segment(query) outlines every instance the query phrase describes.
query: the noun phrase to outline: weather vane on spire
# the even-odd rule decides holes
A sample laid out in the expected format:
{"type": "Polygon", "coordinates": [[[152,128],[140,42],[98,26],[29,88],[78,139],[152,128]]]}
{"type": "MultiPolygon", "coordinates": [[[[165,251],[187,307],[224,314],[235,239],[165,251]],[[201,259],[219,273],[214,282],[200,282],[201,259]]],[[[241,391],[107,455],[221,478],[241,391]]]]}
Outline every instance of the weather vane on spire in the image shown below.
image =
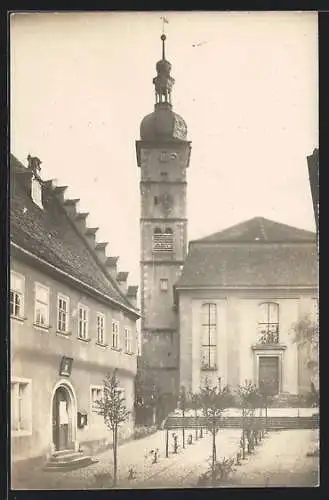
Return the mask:
{"type": "Polygon", "coordinates": [[[162,21],[162,33],[161,37],[162,43],[162,59],[165,60],[165,42],[166,38],[165,31],[165,24],[169,24],[169,23],[168,19],[164,16],[161,16],[160,18],[162,21]]]}
{"type": "Polygon", "coordinates": [[[164,16],[161,16],[160,18],[162,21],[162,35],[165,35],[165,24],[169,24],[169,23],[168,19],[164,16]]]}

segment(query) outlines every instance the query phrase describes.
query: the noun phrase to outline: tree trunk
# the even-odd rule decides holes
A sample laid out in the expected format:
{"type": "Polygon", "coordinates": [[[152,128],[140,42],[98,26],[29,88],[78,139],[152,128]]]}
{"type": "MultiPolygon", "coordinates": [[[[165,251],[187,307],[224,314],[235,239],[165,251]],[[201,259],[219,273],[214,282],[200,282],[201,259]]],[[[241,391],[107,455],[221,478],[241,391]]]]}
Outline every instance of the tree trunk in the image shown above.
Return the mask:
{"type": "Polygon", "coordinates": [[[195,437],[196,441],[198,438],[198,433],[197,418],[197,409],[195,409],[195,420],[196,424],[195,437]]]}
{"type": "Polygon", "coordinates": [[[212,430],[213,439],[212,448],[212,470],[213,480],[214,478],[215,469],[216,457],[216,432],[214,427],[212,430]]]}
{"type": "Polygon", "coordinates": [[[242,412],[242,457],[244,460],[245,456],[245,410],[243,407],[242,412]]]}
{"type": "Polygon", "coordinates": [[[115,426],[113,430],[113,474],[113,486],[116,486],[117,484],[117,426],[115,426]]]}

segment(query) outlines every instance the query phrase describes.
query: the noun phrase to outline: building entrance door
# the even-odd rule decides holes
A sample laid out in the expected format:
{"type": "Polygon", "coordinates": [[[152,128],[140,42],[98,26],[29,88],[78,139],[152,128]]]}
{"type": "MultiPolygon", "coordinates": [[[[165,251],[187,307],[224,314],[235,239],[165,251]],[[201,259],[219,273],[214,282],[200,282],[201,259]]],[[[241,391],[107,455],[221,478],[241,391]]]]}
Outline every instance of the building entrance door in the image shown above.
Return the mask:
{"type": "Polygon", "coordinates": [[[279,356],[259,356],[259,386],[265,390],[268,395],[277,395],[279,392],[279,356]]]}
{"type": "Polygon", "coordinates": [[[57,388],[54,396],[53,405],[53,441],[56,451],[73,448],[72,435],[72,407],[70,394],[66,388],[62,386],[57,388]]]}

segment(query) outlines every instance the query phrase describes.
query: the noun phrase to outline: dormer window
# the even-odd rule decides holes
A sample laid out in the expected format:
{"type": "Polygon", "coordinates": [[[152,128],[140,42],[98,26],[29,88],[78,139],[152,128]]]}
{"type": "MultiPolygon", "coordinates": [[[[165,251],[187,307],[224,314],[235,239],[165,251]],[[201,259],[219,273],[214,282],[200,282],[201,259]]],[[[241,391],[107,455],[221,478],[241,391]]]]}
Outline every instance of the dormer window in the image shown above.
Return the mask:
{"type": "Polygon", "coordinates": [[[39,208],[43,209],[42,198],[42,187],[39,180],[34,176],[33,175],[31,182],[31,196],[33,201],[39,208]]]}
{"type": "Polygon", "coordinates": [[[28,169],[32,172],[31,185],[31,196],[33,201],[39,208],[43,209],[42,198],[42,185],[41,181],[39,177],[41,168],[40,166],[42,162],[38,157],[32,157],[29,154],[27,158],[28,162],[28,169]]]}

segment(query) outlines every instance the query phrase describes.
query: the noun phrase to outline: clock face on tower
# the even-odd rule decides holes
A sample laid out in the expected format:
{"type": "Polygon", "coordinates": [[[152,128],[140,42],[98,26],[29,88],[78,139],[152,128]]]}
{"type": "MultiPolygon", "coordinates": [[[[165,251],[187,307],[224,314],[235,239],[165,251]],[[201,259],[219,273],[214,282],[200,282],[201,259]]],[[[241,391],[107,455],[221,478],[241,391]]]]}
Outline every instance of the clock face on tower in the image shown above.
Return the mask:
{"type": "Polygon", "coordinates": [[[163,207],[164,212],[166,213],[170,212],[173,203],[173,199],[171,194],[166,192],[167,193],[162,194],[160,198],[160,201],[163,207]]]}

